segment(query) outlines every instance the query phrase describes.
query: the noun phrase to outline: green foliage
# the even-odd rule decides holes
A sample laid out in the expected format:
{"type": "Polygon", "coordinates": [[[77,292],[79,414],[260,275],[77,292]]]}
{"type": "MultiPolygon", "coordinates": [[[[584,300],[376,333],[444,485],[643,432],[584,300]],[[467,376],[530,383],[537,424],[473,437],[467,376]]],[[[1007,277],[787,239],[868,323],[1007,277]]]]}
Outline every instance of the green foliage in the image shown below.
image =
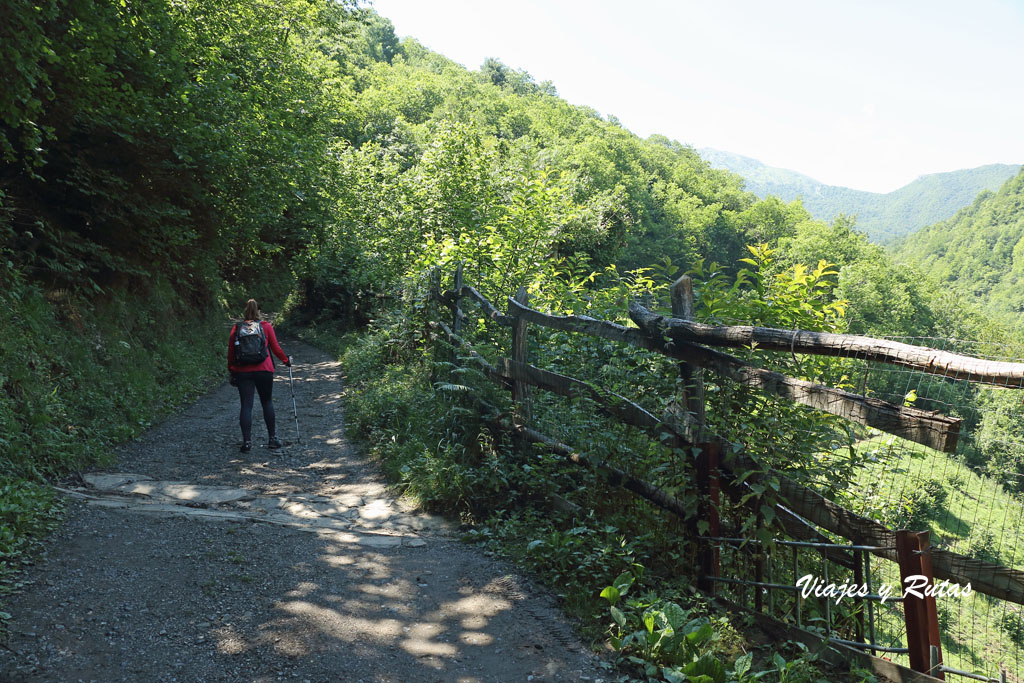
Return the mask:
{"type": "Polygon", "coordinates": [[[930,480],[921,483],[921,485],[907,492],[905,496],[899,501],[899,507],[895,519],[890,522],[891,528],[921,529],[927,526],[928,520],[938,518],[945,510],[945,505],[948,499],[948,492],[940,481],[930,480]]]}
{"type": "Polygon", "coordinates": [[[542,94],[556,97],[556,91],[552,83],[548,81],[537,84],[531,75],[525,71],[511,68],[494,58],[486,58],[480,69],[480,75],[482,79],[496,86],[509,89],[513,93],[520,95],[542,94]]]}
{"type": "Polygon", "coordinates": [[[271,10],[229,0],[208,0],[183,6],[152,0],[129,5],[88,0],[61,0],[38,8],[20,2],[11,8],[19,20],[3,28],[22,29],[14,41],[2,40],[4,64],[22,76],[9,96],[19,104],[2,108],[7,218],[26,229],[0,233],[1,247],[14,267],[54,285],[91,289],[142,280],[160,274],[174,277],[180,287],[202,299],[214,291],[218,268],[233,279],[249,265],[282,260],[281,249],[305,242],[298,229],[321,220],[326,205],[317,189],[331,166],[325,144],[344,91],[335,63],[311,46],[313,28],[343,21],[344,3],[325,10],[299,0],[275,4],[271,10]]]}
{"type": "Polygon", "coordinates": [[[975,434],[976,450],[972,451],[968,461],[974,467],[1000,481],[1009,490],[1018,494],[1024,493],[1024,447],[1019,436],[1021,421],[1024,417],[1024,408],[1015,392],[997,391],[989,389],[981,392],[978,397],[981,419],[975,434]]]}
{"type": "Polygon", "coordinates": [[[1008,607],[1002,614],[1000,622],[1000,626],[1004,633],[1019,647],[1024,647],[1024,620],[1017,609],[1008,607]]]}
{"type": "Polygon", "coordinates": [[[810,220],[798,224],[793,234],[780,238],[777,245],[779,261],[784,264],[809,263],[823,257],[839,271],[836,297],[849,303],[849,331],[857,334],[886,335],[897,333],[907,335],[932,335],[938,327],[948,330],[951,326],[940,313],[935,290],[914,270],[896,265],[885,250],[868,242],[865,235],[853,230],[854,224],[851,218],[840,215],[830,225],[810,220]]]}
{"type": "Polygon", "coordinates": [[[1015,323],[1024,309],[1024,298],[1021,294],[1024,268],[1024,172],[1005,182],[997,193],[986,192],[979,195],[973,203],[948,220],[924,228],[897,245],[896,252],[905,261],[916,264],[944,287],[950,287],[966,298],[980,301],[988,311],[1015,323]]]}
{"type": "Polygon", "coordinates": [[[53,43],[44,26],[56,18],[61,4],[56,0],[36,3],[12,3],[5,5],[0,24],[0,67],[6,75],[4,88],[0,96],[0,157],[5,161],[21,161],[31,167],[40,164],[38,150],[47,132],[38,122],[44,107],[44,100],[53,95],[46,65],[59,62],[59,56],[53,49],[53,43]]]}
{"type": "MultiPolygon", "coordinates": [[[[751,258],[741,260],[748,265],[730,279],[714,264],[695,269],[696,316],[698,320],[721,324],[750,324],[787,329],[802,329],[832,332],[845,331],[846,302],[835,298],[835,271],[822,259],[813,270],[798,263],[787,269],[779,269],[776,260],[777,252],[763,245],[749,248],[751,258]]],[[[748,453],[765,465],[782,470],[799,479],[815,480],[835,465],[816,454],[850,444],[854,436],[847,425],[838,418],[786,402],[775,400],[742,386],[710,376],[705,379],[705,394],[708,404],[708,421],[716,433],[737,444],[742,444],[748,453]]],[[[843,359],[759,353],[755,350],[738,354],[760,365],[817,383],[842,387],[848,385],[849,363],[843,359]]],[[[843,463],[847,467],[858,467],[857,454],[843,463]]],[[[826,476],[833,486],[842,486],[842,482],[826,476]]]]}
{"type": "Polygon", "coordinates": [[[491,59],[476,73],[469,72],[407,39],[392,60],[346,61],[353,74],[354,98],[346,109],[350,115],[341,128],[351,145],[338,145],[332,150],[338,173],[329,193],[339,199],[311,245],[317,254],[307,270],[316,287],[327,283],[321,273],[333,270],[334,287],[346,275],[355,281],[347,289],[386,288],[432,264],[466,260],[478,283],[488,279],[506,287],[517,280],[508,273],[537,268],[538,261],[565,254],[585,253],[602,267],[615,262],[629,270],[665,256],[688,264],[707,253],[729,263],[739,256],[748,235],[773,236],[791,231],[793,223],[807,217],[796,207],[783,207],[775,200],[762,205],[740,190],[735,176],[710,170],[690,148],[657,136],[645,141],[583,107],[573,107],[556,97],[551,87],[491,59]],[[332,267],[332,254],[343,254],[343,268],[332,267]],[[374,257],[360,260],[355,251],[374,257]]]}
{"type": "Polygon", "coordinates": [[[661,673],[669,680],[687,680],[682,674],[695,674],[698,667],[718,683],[724,683],[726,670],[719,664],[720,670],[708,669],[704,655],[713,653],[711,646],[716,634],[707,617],[696,617],[672,601],[657,600],[651,601],[649,597],[630,598],[621,603],[624,608],[619,608],[620,600],[627,595],[635,580],[632,572],[621,574],[612,585],[605,588],[600,595],[610,603],[610,613],[614,623],[611,630],[610,643],[618,653],[637,652],[631,661],[644,666],[646,674],[651,677],[661,673]]]}
{"type": "MultiPolygon", "coordinates": [[[[153,310],[144,297],[119,296],[100,305],[67,293],[55,293],[48,298],[31,288],[3,300],[0,315],[5,334],[0,343],[0,388],[0,421],[4,450],[0,474],[38,480],[61,475],[101,461],[113,444],[135,436],[157,416],[191,395],[223,368],[221,326],[216,318],[195,316],[172,307],[153,310]],[[155,330],[176,329],[174,334],[154,334],[155,330]]],[[[170,287],[163,283],[146,294],[167,305],[175,300],[170,287]]]]}
{"type": "Polygon", "coordinates": [[[795,643],[801,651],[800,656],[794,659],[786,660],[780,653],[775,653],[772,658],[775,674],[779,683],[808,683],[823,680],[813,664],[817,659],[817,655],[813,653],[802,643],[795,643]]]}
{"type": "MultiPolygon", "coordinates": [[[[907,443],[897,438],[881,435],[862,440],[855,449],[862,452],[859,462],[863,463],[840,502],[845,506],[880,522],[892,529],[904,528],[913,530],[940,529],[950,513],[949,504],[951,491],[955,499],[967,495],[966,477],[952,477],[948,482],[930,476],[919,480],[919,470],[929,472],[932,465],[936,467],[944,466],[946,456],[937,454],[938,460],[932,463],[930,449],[915,446],[911,448],[911,457],[917,466],[912,470],[907,469],[905,463],[901,466],[901,459],[906,455],[907,443]],[[914,482],[907,485],[893,486],[893,476],[899,482],[914,482]]],[[[977,547],[967,552],[975,557],[974,551],[977,547]]],[[[942,531],[938,537],[944,537],[947,531],[942,531]]]]}
{"type": "Polygon", "coordinates": [[[101,302],[62,289],[45,295],[38,288],[21,284],[0,295],[0,326],[5,331],[0,341],[0,593],[17,586],[17,573],[43,537],[52,531],[61,506],[45,483],[111,461],[114,446],[143,432],[156,418],[197,395],[223,373],[223,318],[190,310],[167,283],[157,281],[147,291],[114,295],[101,302]]]}
{"type": "Polygon", "coordinates": [[[621,665],[635,672],[643,681],[665,681],[669,683],[747,683],[762,679],[781,682],[816,681],[822,679],[814,664],[818,657],[800,643],[794,643],[800,654],[788,662],[778,651],[764,658],[772,663],[769,669],[753,671],[754,651],[737,657],[738,634],[724,616],[705,617],[706,607],[692,598],[685,599],[685,608],[675,601],[661,598],[651,591],[633,596],[643,577],[643,567],[636,565],[630,571],[624,572],[602,590],[600,596],[607,601],[612,624],[608,627],[609,642],[621,665]],[[726,660],[732,660],[730,669],[725,665],[726,660]]]}
{"type": "MultiPolygon", "coordinates": [[[[18,570],[29,560],[39,541],[54,529],[61,507],[51,490],[33,481],[0,475],[0,596],[17,587],[16,579],[18,570]]],[[[8,617],[0,611],[0,632],[3,632],[3,623],[8,617]]]]}
{"type": "MultiPolygon", "coordinates": [[[[369,451],[409,496],[428,506],[468,514],[480,509],[482,502],[499,499],[508,486],[508,475],[500,460],[497,446],[479,422],[479,416],[465,406],[464,385],[458,382],[430,383],[431,365],[422,358],[428,349],[421,330],[408,328],[402,316],[392,316],[376,322],[377,334],[358,337],[347,349],[341,359],[347,375],[346,425],[350,435],[369,444],[369,451]]],[[[454,375],[464,381],[472,380],[472,370],[463,368],[454,375]]]]}

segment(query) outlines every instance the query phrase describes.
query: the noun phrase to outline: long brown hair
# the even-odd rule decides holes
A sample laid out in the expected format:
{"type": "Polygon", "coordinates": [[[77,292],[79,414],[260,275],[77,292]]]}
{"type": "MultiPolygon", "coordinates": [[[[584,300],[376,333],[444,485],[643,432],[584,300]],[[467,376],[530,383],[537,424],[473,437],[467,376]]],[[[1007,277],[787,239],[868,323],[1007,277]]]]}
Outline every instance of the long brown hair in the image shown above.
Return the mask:
{"type": "Polygon", "coordinates": [[[262,316],[257,303],[254,299],[250,298],[247,302],[244,310],[243,317],[244,320],[261,320],[262,316]]]}

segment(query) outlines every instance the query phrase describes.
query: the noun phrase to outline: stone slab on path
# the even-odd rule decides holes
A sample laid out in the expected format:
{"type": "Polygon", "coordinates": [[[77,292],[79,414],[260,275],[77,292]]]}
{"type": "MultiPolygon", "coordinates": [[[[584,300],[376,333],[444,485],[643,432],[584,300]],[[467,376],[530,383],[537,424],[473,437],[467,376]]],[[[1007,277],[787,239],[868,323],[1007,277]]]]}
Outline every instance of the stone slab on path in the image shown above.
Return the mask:
{"type": "Polygon", "coordinates": [[[329,496],[302,493],[271,496],[261,495],[250,489],[221,485],[194,484],[185,482],[159,481],[145,475],[125,473],[87,473],[81,477],[87,486],[67,491],[91,504],[121,509],[134,509],[151,514],[191,515],[208,519],[251,520],[309,529],[322,528],[355,530],[363,534],[412,535],[443,535],[451,531],[451,524],[436,516],[410,514],[401,510],[396,502],[387,498],[366,499],[356,494],[329,496]],[[218,514],[199,513],[193,509],[218,507],[218,514]]]}
{"type": "Polygon", "coordinates": [[[99,491],[110,491],[115,490],[124,485],[136,482],[152,481],[152,477],[146,475],[125,473],[106,473],[99,472],[95,473],[86,473],[81,476],[83,480],[89,488],[95,489],[99,491]]]}
{"type": "Polygon", "coordinates": [[[166,500],[178,501],[198,505],[220,505],[237,501],[252,500],[257,496],[255,492],[237,487],[227,486],[193,484],[186,482],[156,481],[149,477],[139,477],[139,475],[115,473],[88,473],[81,476],[89,487],[100,493],[133,495],[166,500]]]}
{"type": "MultiPolygon", "coordinates": [[[[0,680],[24,683],[59,681],[250,681],[368,682],[600,681],[608,670],[579,642],[550,597],[517,575],[514,569],[452,539],[453,522],[420,513],[392,495],[379,471],[345,441],[338,364],[314,348],[286,342],[283,347],[295,356],[295,389],[303,440],[272,451],[259,438],[252,453],[238,453],[237,392],[225,383],[123,449],[116,471],[83,475],[86,485],[70,493],[69,518],[43,559],[27,573],[25,590],[7,599],[11,633],[0,653],[0,680]]],[[[254,435],[263,428],[255,415],[254,435]]]]}

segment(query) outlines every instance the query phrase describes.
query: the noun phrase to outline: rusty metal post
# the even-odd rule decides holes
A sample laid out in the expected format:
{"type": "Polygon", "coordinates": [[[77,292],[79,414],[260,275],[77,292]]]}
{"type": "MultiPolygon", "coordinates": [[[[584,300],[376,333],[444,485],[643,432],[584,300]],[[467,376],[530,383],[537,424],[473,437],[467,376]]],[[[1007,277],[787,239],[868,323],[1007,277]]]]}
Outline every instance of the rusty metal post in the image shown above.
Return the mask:
{"type": "MultiPolygon", "coordinates": [[[[859,642],[864,642],[865,634],[865,622],[864,618],[865,600],[857,596],[854,601],[856,611],[855,614],[855,640],[859,642]]],[[[853,552],[854,560],[854,583],[858,586],[864,586],[863,555],[863,551],[858,550],[853,552]]]]}
{"type": "MultiPolygon", "coordinates": [[[[700,502],[697,519],[708,521],[708,529],[705,535],[715,538],[720,536],[719,506],[720,488],[718,467],[721,450],[719,442],[707,442],[699,444],[701,451],[697,458],[697,474],[700,502]]],[[[719,548],[712,542],[708,541],[700,544],[698,554],[698,588],[714,597],[717,582],[711,579],[720,577],[720,567],[719,548]]]]}
{"type": "Polygon", "coordinates": [[[934,595],[928,595],[928,590],[933,588],[934,581],[929,553],[929,531],[913,532],[899,529],[896,533],[896,544],[899,567],[904,590],[904,607],[910,665],[913,670],[946,680],[941,670],[933,671],[932,662],[932,649],[936,647],[936,656],[938,664],[942,663],[940,639],[936,604],[934,595]],[[924,576],[926,580],[922,598],[906,592],[908,577],[924,576]]]}

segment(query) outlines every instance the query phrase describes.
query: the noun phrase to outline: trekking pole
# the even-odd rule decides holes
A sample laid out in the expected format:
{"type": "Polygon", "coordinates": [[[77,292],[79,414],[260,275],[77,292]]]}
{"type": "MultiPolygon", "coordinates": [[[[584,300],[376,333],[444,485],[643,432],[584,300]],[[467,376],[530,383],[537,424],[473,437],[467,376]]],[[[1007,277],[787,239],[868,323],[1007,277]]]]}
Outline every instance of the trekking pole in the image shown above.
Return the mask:
{"type": "Polygon", "coordinates": [[[289,373],[289,382],[293,407],[293,414],[295,421],[297,439],[297,443],[301,443],[301,437],[299,433],[299,428],[297,418],[297,411],[294,391],[292,369],[292,359],[290,356],[288,365],[289,373]]]}

